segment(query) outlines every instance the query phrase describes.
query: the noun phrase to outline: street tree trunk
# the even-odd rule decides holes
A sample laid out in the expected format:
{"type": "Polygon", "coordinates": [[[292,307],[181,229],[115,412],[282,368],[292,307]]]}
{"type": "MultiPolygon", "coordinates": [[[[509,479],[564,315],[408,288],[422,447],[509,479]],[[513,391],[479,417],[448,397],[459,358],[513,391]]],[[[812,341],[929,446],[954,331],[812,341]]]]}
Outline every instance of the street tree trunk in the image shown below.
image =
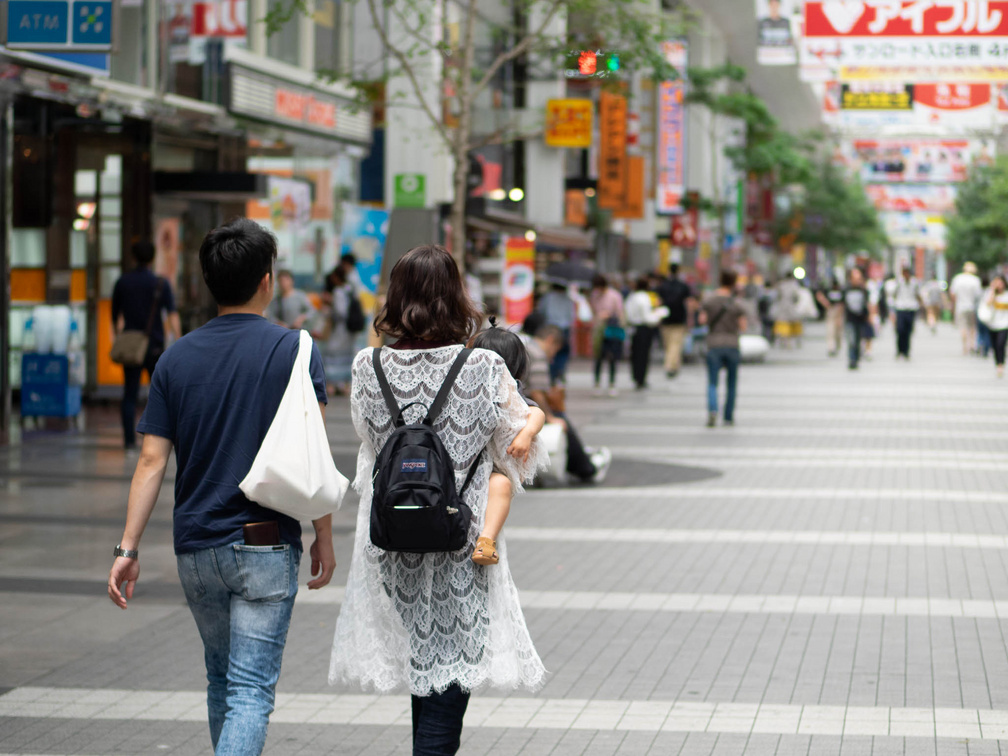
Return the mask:
{"type": "Polygon", "coordinates": [[[464,269],[466,246],[466,202],[468,194],[468,151],[470,136],[472,129],[472,74],[474,63],[474,45],[476,10],[476,0],[467,0],[464,9],[464,25],[460,42],[462,46],[461,64],[458,80],[457,94],[459,103],[459,115],[458,124],[452,136],[452,156],[454,160],[453,186],[454,192],[451,215],[451,227],[452,253],[460,267],[464,269]]]}

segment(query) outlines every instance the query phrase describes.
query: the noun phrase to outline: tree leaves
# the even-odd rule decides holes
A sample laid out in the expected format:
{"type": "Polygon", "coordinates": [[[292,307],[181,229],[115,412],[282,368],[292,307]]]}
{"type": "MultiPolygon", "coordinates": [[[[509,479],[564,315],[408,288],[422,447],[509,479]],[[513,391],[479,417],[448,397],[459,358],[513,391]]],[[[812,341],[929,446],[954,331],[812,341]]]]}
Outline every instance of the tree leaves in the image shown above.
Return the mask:
{"type": "Polygon", "coordinates": [[[967,180],[959,185],[954,212],[947,220],[948,235],[945,256],[951,267],[956,268],[966,261],[973,261],[982,270],[991,271],[1004,261],[1008,244],[1008,156],[999,156],[992,165],[974,165],[967,180]]]}

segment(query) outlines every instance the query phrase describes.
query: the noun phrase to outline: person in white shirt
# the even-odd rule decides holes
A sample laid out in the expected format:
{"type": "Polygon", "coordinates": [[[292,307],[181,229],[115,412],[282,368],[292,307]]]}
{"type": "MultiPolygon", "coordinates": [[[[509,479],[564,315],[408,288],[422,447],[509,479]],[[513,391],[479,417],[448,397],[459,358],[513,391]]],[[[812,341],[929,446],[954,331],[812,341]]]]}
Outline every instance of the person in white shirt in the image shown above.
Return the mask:
{"type": "Polygon", "coordinates": [[[960,331],[962,342],[963,354],[967,355],[976,349],[977,335],[977,325],[976,312],[983,290],[981,281],[977,274],[977,266],[972,262],[965,262],[961,273],[957,274],[952,280],[949,287],[949,294],[951,298],[955,322],[960,331]]]}
{"type": "Polygon", "coordinates": [[[896,278],[893,288],[893,305],[897,344],[897,359],[901,357],[909,361],[911,341],[916,315],[923,305],[920,282],[912,276],[909,266],[903,266],[900,277],[896,278]]]}
{"type": "Polygon", "coordinates": [[[1008,285],[1004,276],[998,274],[992,280],[989,288],[984,296],[984,304],[987,311],[987,318],[986,323],[990,330],[996,368],[997,378],[1003,378],[1006,348],[1008,344],[1008,285]]]}
{"type": "Polygon", "coordinates": [[[624,313],[627,324],[632,328],[631,347],[631,371],[633,380],[637,390],[647,389],[647,375],[651,348],[657,326],[668,313],[668,309],[664,307],[655,308],[650,291],[649,280],[643,276],[635,283],[635,291],[626,298],[624,305],[624,313]]]}

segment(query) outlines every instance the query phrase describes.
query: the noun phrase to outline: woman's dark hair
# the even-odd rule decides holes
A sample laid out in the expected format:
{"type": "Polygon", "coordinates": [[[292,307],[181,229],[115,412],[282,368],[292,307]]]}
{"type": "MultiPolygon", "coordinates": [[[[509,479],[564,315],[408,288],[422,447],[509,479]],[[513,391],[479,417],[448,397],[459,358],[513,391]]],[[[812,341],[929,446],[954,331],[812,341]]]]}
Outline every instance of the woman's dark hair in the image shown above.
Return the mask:
{"type": "Polygon", "coordinates": [[[635,288],[636,291],[648,291],[650,287],[650,280],[646,277],[641,277],[636,281],[635,288]]]}
{"type": "Polygon", "coordinates": [[[496,353],[502,357],[508,370],[514,379],[521,383],[527,381],[530,368],[530,358],[524,343],[519,335],[505,328],[498,328],[491,318],[491,327],[477,333],[469,343],[470,347],[485,349],[496,353]]]}
{"type": "Polygon", "coordinates": [[[608,287],[608,282],[604,275],[596,273],[593,278],[591,284],[592,289],[604,289],[608,287]]]}
{"type": "Polygon", "coordinates": [[[466,291],[458,266],[449,252],[441,245],[422,245],[409,250],[392,268],[385,303],[376,316],[374,323],[375,333],[395,339],[413,339],[436,342],[465,343],[478,328],[483,314],[478,310],[466,291]]]}
{"type": "Polygon", "coordinates": [[[738,275],[736,271],[728,269],[729,270],[723,270],[720,274],[720,286],[725,288],[732,289],[736,284],[738,277],[738,275]]]}
{"type": "Polygon", "coordinates": [[[224,225],[210,231],[201,243],[199,257],[204,280],[218,305],[225,306],[240,306],[251,300],[264,276],[272,272],[277,255],[276,237],[257,223],[246,218],[237,218],[224,225]]]}
{"type": "Polygon", "coordinates": [[[347,283],[347,278],[345,273],[341,266],[337,264],[327,275],[325,279],[325,288],[327,292],[332,293],[335,289],[344,285],[347,283]]]}

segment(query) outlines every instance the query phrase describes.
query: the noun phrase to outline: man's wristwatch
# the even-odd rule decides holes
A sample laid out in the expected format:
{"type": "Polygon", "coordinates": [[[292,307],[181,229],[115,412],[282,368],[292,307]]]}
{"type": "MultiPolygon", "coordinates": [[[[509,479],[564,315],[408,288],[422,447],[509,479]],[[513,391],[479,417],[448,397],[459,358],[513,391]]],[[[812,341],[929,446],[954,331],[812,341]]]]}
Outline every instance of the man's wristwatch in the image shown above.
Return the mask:
{"type": "Polygon", "coordinates": [[[121,548],[121,544],[117,544],[113,551],[114,557],[124,557],[132,559],[138,559],[139,555],[138,549],[125,549],[121,548]]]}

